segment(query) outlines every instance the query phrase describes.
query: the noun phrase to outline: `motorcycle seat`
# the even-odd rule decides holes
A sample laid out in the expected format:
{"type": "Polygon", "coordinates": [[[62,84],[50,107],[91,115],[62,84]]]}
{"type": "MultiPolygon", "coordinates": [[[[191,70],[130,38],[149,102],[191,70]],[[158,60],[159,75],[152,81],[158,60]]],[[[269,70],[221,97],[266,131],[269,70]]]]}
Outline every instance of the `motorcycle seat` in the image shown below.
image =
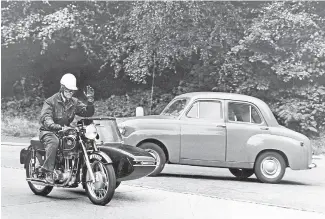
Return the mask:
{"type": "Polygon", "coordinates": [[[36,150],[45,151],[44,145],[41,143],[38,137],[33,137],[35,138],[32,138],[30,142],[32,147],[36,150]]]}

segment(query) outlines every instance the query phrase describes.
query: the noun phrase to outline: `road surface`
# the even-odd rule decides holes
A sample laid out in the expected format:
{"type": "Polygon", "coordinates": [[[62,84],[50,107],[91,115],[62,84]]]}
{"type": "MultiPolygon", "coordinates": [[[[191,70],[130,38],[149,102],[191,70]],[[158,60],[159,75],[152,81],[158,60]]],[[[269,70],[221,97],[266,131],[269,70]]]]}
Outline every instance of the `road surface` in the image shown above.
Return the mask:
{"type": "Polygon", "coordinates": [[[300,218],[304,217],[317,218],[325,218],[325,163],[325,159],[315,160],[319,168],[306,171],[292,171],[288,169],[281,184],[274,185],[258,183],[254,176],[245,181],[236,180],[226,169],[209,168],[185,166],[167,165],[161,176],[157,177],[147,177],[137,180],[123,182],[116,192],[112,201],[105,207],[92,205],[81,187],[74,189],[61,189],[55,188],[48,197],[41,197],[34,195],[29,189],[27,183],[24,179],[24,170],[19,163],[19,152],[22,147],[1,145],[1,196],[2,218],[115,218],[165,218],[240,218],[283,218],[300,218]]]}

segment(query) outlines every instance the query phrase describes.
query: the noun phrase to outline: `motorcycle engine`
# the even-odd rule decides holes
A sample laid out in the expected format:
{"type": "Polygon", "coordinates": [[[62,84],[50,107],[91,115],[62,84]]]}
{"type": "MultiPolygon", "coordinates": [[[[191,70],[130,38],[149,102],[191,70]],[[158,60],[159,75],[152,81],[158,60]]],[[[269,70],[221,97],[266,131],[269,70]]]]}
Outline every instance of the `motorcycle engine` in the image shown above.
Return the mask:
{"type": "Polygon", "coordinates": [[[63,151],[63,155],[65,159],[71,159],[78,158],[79,156],[79,152],[78,150],[76,136],[74,135],[68,135],[63,138],[62,147],[63,151]]]}

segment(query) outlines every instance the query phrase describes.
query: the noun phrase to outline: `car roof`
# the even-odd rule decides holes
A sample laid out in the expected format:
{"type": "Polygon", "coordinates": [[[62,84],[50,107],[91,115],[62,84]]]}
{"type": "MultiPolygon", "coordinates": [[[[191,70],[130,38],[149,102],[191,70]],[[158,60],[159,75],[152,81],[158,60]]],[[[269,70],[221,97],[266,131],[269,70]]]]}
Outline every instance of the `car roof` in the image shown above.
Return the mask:
{"type": "Polygon", "coordinates": [[[240,94],[233,93],[215,92],[190,92],[192,93],[187,93],[179,95],[176,97],[174,98],[214,98],[231,100],[246,101],[252,102],[254,103],[256,101],[260,102],[261,100],[257,98],[251,96],[240,94]]]}
{"type": "Polygon", "coordinates": [[[278,126],[278,123],[268,105],[263,101],[257,98],[251,96],[240,94],[233,93],[215,92],[190,92],[192,93],[187,93],[176,96],[175,99],[178,98],[202,99],[207,98],[213,98],[226,100],[245,101],[255,104],[259,108],[264,112],[263,114],[269,125],[274,126],[278,126]]]}

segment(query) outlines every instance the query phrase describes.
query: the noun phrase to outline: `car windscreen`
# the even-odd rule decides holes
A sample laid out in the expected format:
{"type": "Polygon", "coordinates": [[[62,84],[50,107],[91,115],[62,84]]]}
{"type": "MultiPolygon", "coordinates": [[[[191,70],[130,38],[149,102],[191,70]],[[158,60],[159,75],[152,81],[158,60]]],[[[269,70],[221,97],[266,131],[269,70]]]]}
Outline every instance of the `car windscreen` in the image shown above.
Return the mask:
{"type": "Polygon", "coordinates": [[[179,98],[174,100],[162,111],[161,115],[170,116],[174,116],[176,117],[180,115],[189,101],[189,98],[179,98]]]}

